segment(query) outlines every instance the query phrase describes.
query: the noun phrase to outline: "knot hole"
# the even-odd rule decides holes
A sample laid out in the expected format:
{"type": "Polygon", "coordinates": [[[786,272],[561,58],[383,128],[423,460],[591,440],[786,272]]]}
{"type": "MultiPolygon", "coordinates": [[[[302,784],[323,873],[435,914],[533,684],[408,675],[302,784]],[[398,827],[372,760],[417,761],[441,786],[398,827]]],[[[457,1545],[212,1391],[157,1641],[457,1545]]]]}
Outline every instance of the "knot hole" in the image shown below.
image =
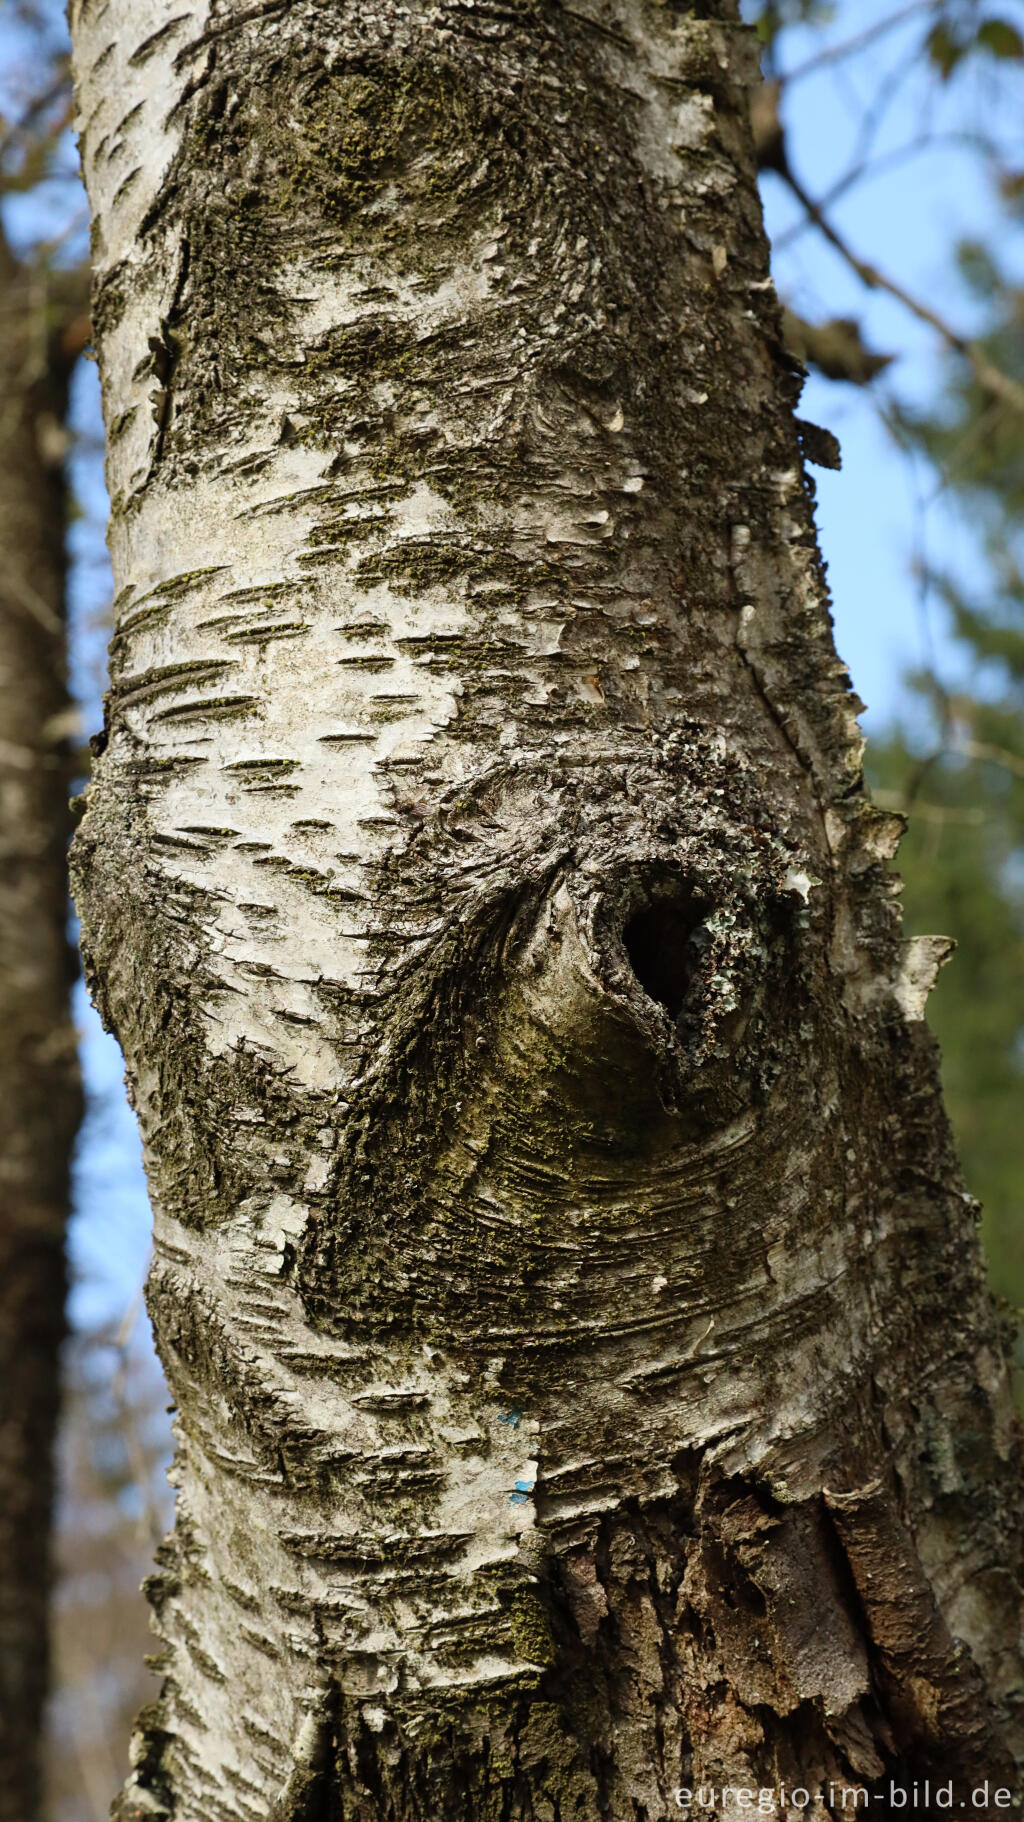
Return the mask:
{"type": "Polygon", "coordinates": [[[633,915],[623,927],[623,943],[634,974],[648,997],[663,1006],[673,1020],[679,1018],[692,982],[700,966],[700,949],[693,939],[704,922],[708,907],[692,895],[655,901],[633,915]]]}

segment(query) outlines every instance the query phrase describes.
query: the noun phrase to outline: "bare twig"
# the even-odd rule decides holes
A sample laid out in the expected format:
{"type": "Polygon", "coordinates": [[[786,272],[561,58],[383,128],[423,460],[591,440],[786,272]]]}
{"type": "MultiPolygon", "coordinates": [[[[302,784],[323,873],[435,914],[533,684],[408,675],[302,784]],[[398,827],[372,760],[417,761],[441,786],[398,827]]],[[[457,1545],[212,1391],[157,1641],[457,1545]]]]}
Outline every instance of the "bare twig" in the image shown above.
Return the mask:
{"type": "Polygon", "coordinates": [[[40,119],[57,101],[64,100],[61,118],[48,129],[48,137],[55,141],[60,132],[71,123],[73,107],[70,91],[70,73],[65,64],[50,84],[27,102],[21,114],[0,137],[0,160],[5,159],[19,141],[30,137],[40,119]]]}
{"type": "MultiPolygon", "coordinates": [[[[950,131],[924,133],[872,159],[857,157],[820,200],[818,206],[822,213],[830,209],[855,186],[863,182],[874,182],[887,173],[936,148],[964,147],[994,157],[992,144],[976,132],[950,131]]],[[[772,241],[773,253],[778,255],[816,224],[805,217],[781,231],[772,241]]]]}
{"type": "Polygon", "coordinates": [[[969,362],[980,387],[1024,415],[1024,387],[1003,372],[990,360],[978,342],[959,333],[936,312],[875,266],[857,256],[792,171],[783,152],[773,166],[783,177],[808,215],[829,243],[867,288],[882,291],[893,297],[918,319],[932,327],[949,348],[963,356],[969,362]]]}
{"type": "Polygon", "coordinates": [[[827,48],[811,57],[791,71],[781,74],[778,80],[787,86],[817,72],[821,69],[857,53],[897,28],[913,17],[941,10],[943,0],[911,0],[908,4],[886,18],[878,21],[839,44],[827,48]]]}
{"type": "MultiPolygon", "coordinates": [[[[981,808],[958,808],[926,802],[916,802],[913,807],[912,815],[916,819],[938,825],[944,824],[975,827],[983,825],[987,819],[987,813],[981,808]]],[[[877,789],[873,793],[874,800],[882,807],[896,809],[906,813],[903,793],[877,789]]]]}
{"type": "Polygon", "coordinates": [[[1024,758],[1000,746],[968,739],[962,745],[961,749],[966,758],[996,764],[1016,777],[1024,778],[1024,758]]]}

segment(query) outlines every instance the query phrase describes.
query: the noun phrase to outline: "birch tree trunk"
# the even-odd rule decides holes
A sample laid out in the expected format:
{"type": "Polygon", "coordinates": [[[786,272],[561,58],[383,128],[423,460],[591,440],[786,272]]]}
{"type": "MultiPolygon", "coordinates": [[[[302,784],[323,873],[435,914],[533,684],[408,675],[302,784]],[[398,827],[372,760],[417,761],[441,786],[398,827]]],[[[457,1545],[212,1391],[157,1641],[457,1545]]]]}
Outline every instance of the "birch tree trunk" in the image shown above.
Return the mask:
{"type": "Polygon", "coordinates": [[[678,1787],[715,1786],[718,1815],[742,1807],[735,1786],[820,1792],[914,1776],[1012,1788],[1019,1733],[1020,1470],[1007,1380],[921,1010],[945,943],[902,944],[889,860],[900,826],[865,799],[853,695],[835,652],[800,443],[829,458],[829,438],[793,417],[800,382],[781,346],[746,121],[756,48],[727,0],[685,10],[644,0],[441,0],[429,6],[386,0],[71,0],[84,161],[94,215],[95,314],[107,417],[117,615],[106,744],[76,848],[87,966],[99,1008],[121,1042],[146,1148],[156,1230],[148,1302],[177,1409],[177,1521],[152,1581],[164,1694],[142,1719],[119,1816],[367,1822],[652,1822],[675,1812],[678,1787]]]}
{"type": "Polygon", "coordinates": [[[58,1416],[65,1291],[64,1235],[69,1206],[71,1152],[81,1112],[76,1047],[69,1003],[75,961],[67,936],[67,845],[70,833],[64,581],[65,496],[61,465],[67,366],[53,355],[44,276],[17,262],[0,235],[0,1389],[0,1822],[34,1822],[39,1804],[41,1727],[48,1680],[48,1611],[55,1433],[58,1416]]]}

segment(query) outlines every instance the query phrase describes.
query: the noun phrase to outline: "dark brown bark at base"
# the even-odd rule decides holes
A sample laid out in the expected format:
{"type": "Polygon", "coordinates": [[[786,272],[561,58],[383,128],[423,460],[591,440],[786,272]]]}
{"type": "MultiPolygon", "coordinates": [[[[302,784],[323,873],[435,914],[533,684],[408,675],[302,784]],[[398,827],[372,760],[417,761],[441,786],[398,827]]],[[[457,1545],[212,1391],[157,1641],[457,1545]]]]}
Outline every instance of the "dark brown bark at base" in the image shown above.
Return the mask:
{"type": "Polygon", "coordinates": [[[66,848],[69,832],[64,603],[64,495],[60,453],[66,374],[50,357],[40,284],[19,267],[0,241],[0,1822],[35,1822],[39,1801],[41,1725],[48,1680],[48,1616],[54,1444],[59,1405],[60,1347],[64,1332],[65,1268],[64,1233],[69,1201],[71,1150],[81,1111],[76,1049],[69,1004],[74,959],[67,940],[66,848]]]}
{"type": "MultiPolygon", "coordinates": [[[[680,1812],[688,1789],[696,1815],[730,1811],[716,1792],[771,1793],[776,1814],[820,1796],[827,1814],[942,1814],[930,1793],[942,1789],[944,1806],[990,1818],[1005,1812],[1018,1775],[970,1652],[945,1633],[890,1488],[878,1484],[788,1508],[760,1492],[680,1462],[680,1480],[697,1473],[688,1495],[641,1510],[631,1507],[595,1529],[592,1545],[541,1562],[529,1619],[538,1653],[551,1663],[520,1691],[498,1688],[472,1703],[423,1697],[393,1700],[387,1720],[368,1722],[332,1679],[326,1687],[309,1755],[269,1811],[271,1822],[582,1822],[609,1816],[649,1822],[680,1812]]],[[[160,1730],[155,1732],[146,1814],[174,1815],[159,1776],[160,1730]]],[[[129,1795],[114,1808],[117,1822],[141,1815],[129,1795]]]]}

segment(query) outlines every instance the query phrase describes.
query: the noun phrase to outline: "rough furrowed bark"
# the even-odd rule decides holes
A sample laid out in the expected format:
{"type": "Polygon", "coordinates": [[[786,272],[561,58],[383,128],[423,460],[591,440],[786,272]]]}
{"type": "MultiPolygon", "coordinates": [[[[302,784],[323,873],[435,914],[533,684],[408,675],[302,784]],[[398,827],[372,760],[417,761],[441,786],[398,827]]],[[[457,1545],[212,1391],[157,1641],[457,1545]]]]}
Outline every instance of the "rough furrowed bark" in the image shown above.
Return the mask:
{"type": "Polygon", "coordinates": [[[75,961],[67,939],[68,699],[65,672],[64,569],[65,504],[61,468],[65,373],[51,355],[46,289],[40,275],[17,263],[0,237],[0,1388],[0,1817],[5,1822],[32,1822],[38,1813],[41,1731],[48,1672],[48,1610],[54,1438],[57,1421],[65,1288],[64,1234],[69,1202],[71,1152],[80,1114],[76,1046],[69,1001],[75,961]]]}
{"type": "Polygon", "coordinates": [[[177,1521],[151,1585],[165,1688],[141,1722],[121,1816],[642,1821],[672,1813],[679,1785],[810,1787],[817,1813],[897,1773],[1011,1784],[1018,1709],[1019,1465],[1000,1346],[982,1287],[973,1215],[951,1155],[922,1008],[944,944],[903,945],[887,862],[900,828],[866,801],[850,686],[836,659],[801,450],[829,442],[793,417],[800,383],[781,347],[746,122],[756,52],[729,7],[497,5],[115,4],[72,4],[84,163],[94,214],[95,316],[107,414],[117,618],[104,749],[75,849],[87,963],[98,1004],[123,1045],[155,1202],[150,1308],[177,1409],[177,1521]]]}

